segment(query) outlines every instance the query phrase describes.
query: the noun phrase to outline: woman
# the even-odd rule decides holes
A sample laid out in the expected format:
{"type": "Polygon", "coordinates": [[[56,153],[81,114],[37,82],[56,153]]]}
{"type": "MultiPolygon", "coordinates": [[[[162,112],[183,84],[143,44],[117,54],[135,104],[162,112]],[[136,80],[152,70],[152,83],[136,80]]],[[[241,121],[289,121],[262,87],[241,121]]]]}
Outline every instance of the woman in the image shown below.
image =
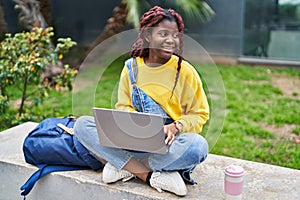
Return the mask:
{"type": "Polygon", "coordinates": [[[144,181],[149,185],[159,191],[165,190],[180,196],[188,194],[185,182],[193,184],[190,174],[198,164],[204,161],[208,153],[208,145],[206,141],[199,133],[209,117],[209,106],[199,76],[194,68],[182,58],[184,24],[180,15],[171,9],[165,9],[155,6],[143,15],[140,21],[139,37],[133,45],[130,54],[132,59],[128,60],[121,74],[116,109],[144,112],[150,112],[163,115],[165,121],[164,130],[166,137],[165,143],[170,146],[167,154],[159,154],[143,152],[135,152],[117,148],[105,147],[99,143],[98,137],[93,117],[84,116],[79,118],[75,125],[75,135],[81,143],[95,155],[101,162],[106,162],[103,172],[103,182],[112,183],[122,179],[127,180],[135,176],[144,181]]]}

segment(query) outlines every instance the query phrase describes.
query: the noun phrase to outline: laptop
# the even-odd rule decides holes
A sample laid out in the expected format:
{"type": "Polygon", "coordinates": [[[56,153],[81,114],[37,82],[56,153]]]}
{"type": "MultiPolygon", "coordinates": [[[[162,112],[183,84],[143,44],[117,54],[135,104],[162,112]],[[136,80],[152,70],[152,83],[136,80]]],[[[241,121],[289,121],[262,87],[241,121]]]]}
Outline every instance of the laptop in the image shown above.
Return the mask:
{"type": "Polygon", "coordinates": [[[137,151],[155,153],[166,154],[168,150],[168,146],[165,143],[164,124],[163,117],[159,115],[147,113],[133,112],[118,110],[102,108],[94,108],[92,109],[100,142],[104,146],[118,148],[137,151]]]}

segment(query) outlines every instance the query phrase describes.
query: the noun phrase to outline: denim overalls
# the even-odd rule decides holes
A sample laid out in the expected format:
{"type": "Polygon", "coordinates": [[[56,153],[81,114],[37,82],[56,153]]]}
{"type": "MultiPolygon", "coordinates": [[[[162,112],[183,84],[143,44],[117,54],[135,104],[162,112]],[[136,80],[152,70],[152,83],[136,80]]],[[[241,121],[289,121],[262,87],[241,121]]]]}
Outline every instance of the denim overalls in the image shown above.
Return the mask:
{"type": "Polygon", "coordinates": [[[146,113],[151,113],[161,115],[164,119],[164,124],[169,124],[173,122],[174,120],[163,110],[159,104],[158,104],[142,90],[141,89],[137,87],[136,83],[137,69],[138,71],[135,58],[131,58],[125,62],[125,64],[129,71],[129,76],[132,87],[132,93],[131,95],[132,103],[136,111],[146,113]]]}

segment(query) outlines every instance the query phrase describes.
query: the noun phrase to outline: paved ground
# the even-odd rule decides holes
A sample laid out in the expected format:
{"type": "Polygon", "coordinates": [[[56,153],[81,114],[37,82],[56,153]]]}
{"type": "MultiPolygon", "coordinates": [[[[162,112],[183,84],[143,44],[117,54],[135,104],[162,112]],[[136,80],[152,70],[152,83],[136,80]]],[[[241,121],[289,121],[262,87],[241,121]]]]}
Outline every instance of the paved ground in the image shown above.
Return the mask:
{"type": "MultiPolygon", "coordinates": [[[[234,164],[244,167],[246,172],[243,199],[256,199],[261,200],[269,199],[273,200],[278,199],[289,200],[300,199],[300,171],[291,169],[259,163],[242,160],[210,154],[205,162],[198,167],[192,175],[195,180],[199,184],[192,186],[188,186],[188,195],[182,199],[225,199],[223,187],[224,175],[223,170],[227,165],[234,164]]],[[[136,179],[124,183],[120,182],[108,185],[103,183],[101,179],[101,170],[97,172],[91,171],[60,172],[48,175],[38,182],[27,199],[42,199],[44,200],[51,199],[77,200],[88,199],[178,199],[178,197],[166,192],[160,193],[136,179]]],[[[22,151],[22,146],[23,140],[29,131],[36,126],[36,123],[29,122],[0,133],[0,171],[1,175],[0,184],[0,200],[17,199],[22,199],[19,188],[35,170],[36,168],[24,162],[22,151]]]]}

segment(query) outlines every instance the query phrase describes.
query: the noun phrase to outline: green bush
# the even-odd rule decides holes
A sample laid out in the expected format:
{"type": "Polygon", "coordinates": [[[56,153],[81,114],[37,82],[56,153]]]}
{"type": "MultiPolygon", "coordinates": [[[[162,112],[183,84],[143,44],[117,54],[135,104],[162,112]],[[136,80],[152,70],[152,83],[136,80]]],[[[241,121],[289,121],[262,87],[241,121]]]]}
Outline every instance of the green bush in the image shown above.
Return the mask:
{"type": "MultiPolygon", "coordinates": [[[[50,27],[45,29],[39,28],[34,28],[29,32],[18,33],[13,36],[10,34],[6,34],[4,39],[0,44],[0,112],[3,122],[8,123],[26,118],[32,118],[34,114],[30,112],[32,106],[36,106],[42,102],[43,98],[48,96],[50,85],[47,81],[41,80],[41,75],[49,64],[55,65],[70,48],[77,44],[69,38],[59,38],[54,46],[51,41],[51,37],[54,36],[53,29],[54,28],[50,27]],[[16,115],[12,116],[14,108],[10,105],[11,97],[12,96],[16,97],[16,93],[21,104],[18,107],[16,115]]],[[[76,70],[73,69],[66,65],[65,64],[63,73],[58,76],[54,77],[54,82],[56,87],[65,87],[72,88],[72,82],[76,74],[76,70]]]]}

